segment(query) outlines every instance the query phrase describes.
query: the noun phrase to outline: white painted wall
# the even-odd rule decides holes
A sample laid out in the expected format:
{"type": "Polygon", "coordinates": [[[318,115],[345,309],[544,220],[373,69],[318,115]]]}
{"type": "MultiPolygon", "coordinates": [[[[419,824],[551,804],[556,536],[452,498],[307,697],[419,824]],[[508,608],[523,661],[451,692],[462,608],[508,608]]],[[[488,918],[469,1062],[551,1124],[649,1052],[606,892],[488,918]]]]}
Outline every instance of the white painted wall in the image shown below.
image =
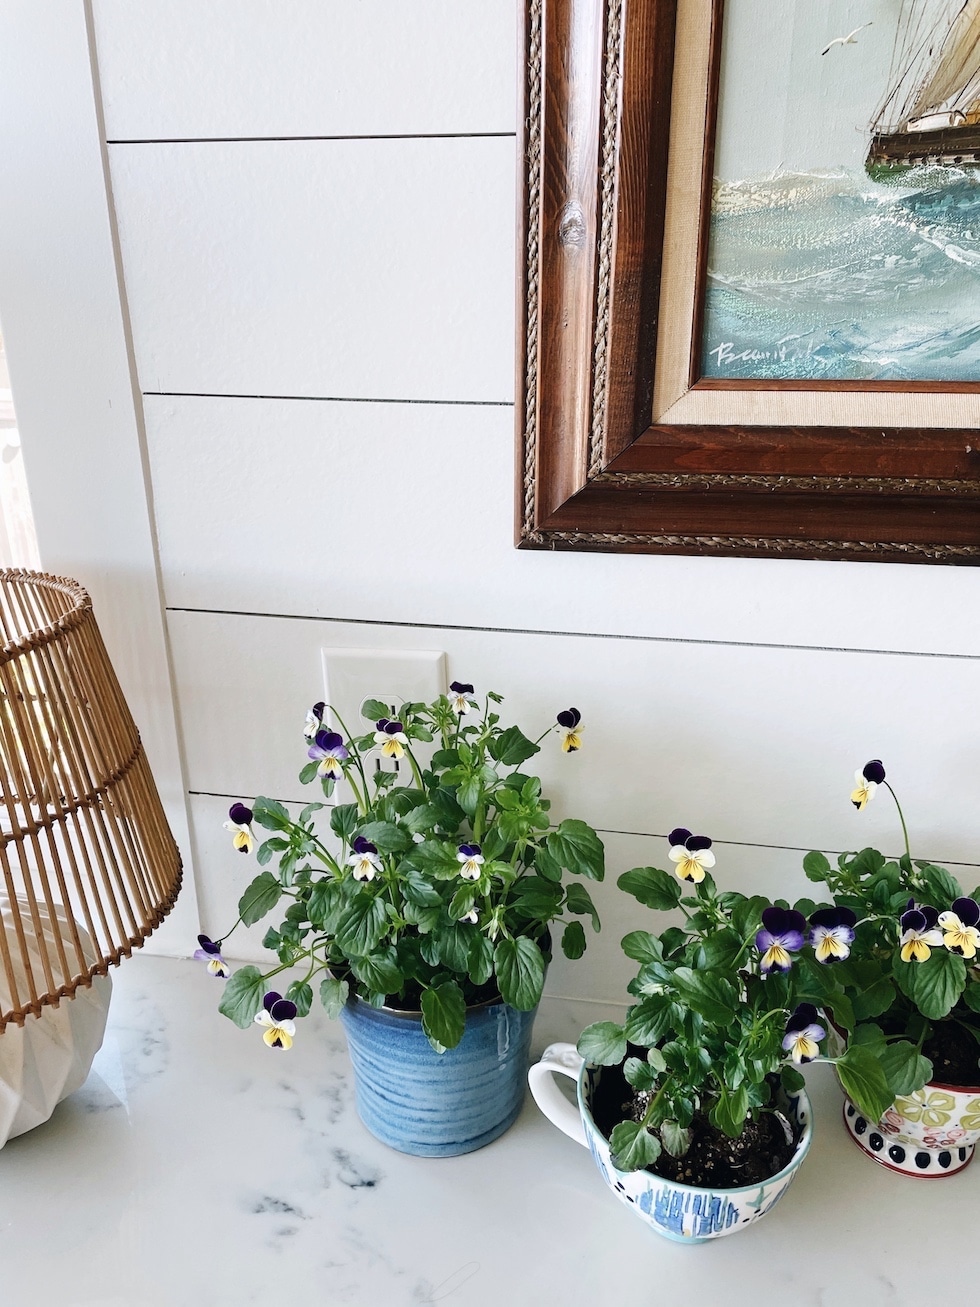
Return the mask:
{"type": "Polygon", "coordinates": [[[896,824],[883,801],[859,817],[847,803],[853,768],[880,755],[903,793],[920,854],[978,864],[980,614],[977,573],[966,569],[844,563],[517,553],[512,542],[512,399],[516,0],[461,5],[451,0],[223,0],[203,6],[191,0],[93,0],[111,179],[145,420],[153,506],[183,738],[204,929],[222,930],[248,872],[220,828],[229,800],[262,792],[297,800],[303,711],[321,692],[320,647],[444,648],[451,676],[500,690],[522,723],[544,722],[572,702],[584,712],[586,748],[573,758],[547,750],[540,763],[559,813],[580,815],[606,832],[611,877],[599,896],[608,931],[581,963],[554,966],[551,991],[581,998],[620,999],[633,967],[618,954],[618,937],[646,914],[614,890],[615,875],[636,863],[665,863],[664,831],[683,823],[715,837],[722,883],[791,896],[803,889],[799,850],[897,843],[896,824]]]}

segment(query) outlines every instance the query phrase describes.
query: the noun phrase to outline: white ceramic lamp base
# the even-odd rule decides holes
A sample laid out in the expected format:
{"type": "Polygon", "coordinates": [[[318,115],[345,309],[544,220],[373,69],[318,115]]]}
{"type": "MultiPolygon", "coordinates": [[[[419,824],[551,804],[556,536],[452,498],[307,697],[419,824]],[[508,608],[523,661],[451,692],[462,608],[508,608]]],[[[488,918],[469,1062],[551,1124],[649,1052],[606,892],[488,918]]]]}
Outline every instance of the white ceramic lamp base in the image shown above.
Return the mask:
{"type": "MultiPolygon", "coordinates": [[[[109,977],[96,976],[89,988],[80,987],[73,998],[62,1000],[58,1008],[45,1007],[40,1017],[28,1016],[22,1028],[9,1024],[0,1036],[0,1148],[9,1140],[49,1120],[57,1104],[84,1084],[103,1039],[112,987],[109,977]]],[[[53,923],[42,908],[45,935],[53,940],[55,930],[67,937],[67,920],[60,911],[53,923]]],[[[0,1000],[6,1008],[11,1004],[6,979],[0,967],[0,1000]]],[[[95,954],[87,935],[79,930],[84,952],[95,954]]],[[[8,920],[10,906],[1,904],[0,913],[8,920]]]]}

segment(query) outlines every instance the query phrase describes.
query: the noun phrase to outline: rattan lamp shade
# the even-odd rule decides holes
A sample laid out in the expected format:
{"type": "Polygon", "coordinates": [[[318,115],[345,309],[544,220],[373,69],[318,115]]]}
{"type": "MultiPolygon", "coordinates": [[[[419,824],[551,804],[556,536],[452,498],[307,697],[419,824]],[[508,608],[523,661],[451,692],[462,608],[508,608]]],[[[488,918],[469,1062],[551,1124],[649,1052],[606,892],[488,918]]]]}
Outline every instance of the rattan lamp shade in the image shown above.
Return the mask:
{"type": "Polygon", "coordinates": [[[172,907],[180,886],[181,863],[135,726],[106,653],[86,591],[74,581],[31,572],[0,570],[0,905],[0,993],[9,1001],[0,1003],[0,1030],[69,996],[140,946],[172,907]],[[53,931],[49,923],[61,919],[66,925],[53,931]]]}

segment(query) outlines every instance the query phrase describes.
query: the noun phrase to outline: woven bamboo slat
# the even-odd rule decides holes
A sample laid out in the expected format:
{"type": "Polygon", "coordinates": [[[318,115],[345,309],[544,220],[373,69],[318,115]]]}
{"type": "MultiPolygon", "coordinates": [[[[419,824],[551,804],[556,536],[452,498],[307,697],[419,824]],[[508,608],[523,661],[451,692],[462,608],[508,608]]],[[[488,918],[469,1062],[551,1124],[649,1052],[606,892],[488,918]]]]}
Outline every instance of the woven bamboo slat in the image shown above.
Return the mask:
{"type": "Polygon", "coordinates": [[[76,581],[22,570],[0,570],[0,851],[0,1030],[68,997],[140,946],[171,909],[181,885],[181,863],[134,723],[106,653],[87,592],[76,581]],[[44,928],[60,916],[66,924],[59,932],[44,928]],[[82,932],[92,941],[83,948],[82,932]]]}

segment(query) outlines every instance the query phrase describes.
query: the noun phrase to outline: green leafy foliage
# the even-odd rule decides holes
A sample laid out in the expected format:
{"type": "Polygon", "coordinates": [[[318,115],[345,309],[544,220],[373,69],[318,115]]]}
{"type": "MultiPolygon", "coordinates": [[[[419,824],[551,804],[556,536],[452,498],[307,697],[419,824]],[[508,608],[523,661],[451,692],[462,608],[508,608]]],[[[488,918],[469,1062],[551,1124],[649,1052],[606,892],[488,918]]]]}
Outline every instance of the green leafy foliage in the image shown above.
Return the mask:
{"type": "MultiPolygon", "coordinates": [[[[300,1016],[308,1014],[317,984],[324,1007],[334,1016],[353,993],[376,1005],[389,1001],[407,1008],[421,1008],[431,1044],[443,1050],[458,1043],[467,1003],[483,1001],[491,984],[514,1007],[529,1011],[539,1001],[553,945],[575,960],[585,952],[587,928],[599,929],[599,915],[588,891],[578,878],[602,880],[605,852],[596,832],[584,822],[570,817],[553,828],[540,779],[521,770],[542,748],[516,724],[501,722],[495,694],[459,715],[446,695],[429,704],[365,700],[361,710],[368,727],[343,743],[348,750],[335,804],[307,803],[296,818],[280,801],[260,796],[252,802],[254,824],[270,833],[255,850],[259,871],[240,901],[241,921],[248,926],[276,910],[263,942],[278,958],[266,972],[246,968],[226,986],[222,1011],[247,1026],[277,968],[301,967],[288,992],[300,1016]],[[408,744],[398,772],[377,766],[373,722],[394,715],[401,721],[408,744]],[[458,849],[465,844],[481,846],[472,879],[465,873],[458,849]],[[353,871],[353,847],[360,838],[376,851],[353,871]]],[[[318,764],[307,759],[304,739],[300,780],[331,796],[336,782],[318,777],[318,764]]]]}
{"type": "Polygon", "coordinates": [[[620,876],[617,882],[620,889],[632,895],[643,905],[657,910],[666,911],[676,907],[680,901],[682,890],[677,878],[660,869],[649,867],[631,869],[620,876]]]}
{"type": "Polygon", "coordinates": [[[623,1061],[626,1054],[626,1033],[622,1027],[611,1021],[602,1021],[586,1027],[580,1035],[577,1046],[579,1054],[590,1064],[601,1065],[615,1065],[623,1061]]]}
{"type": "Polygon", "coordinates": [[[659,1139],[642,1125],[633,1121],[624,1121],[616,1125],[610,1135],[613,1165],[618,1169],[625,1172],[641,1169],[654,1163],[661,1154],[661,1144],[659,1139]]]}

